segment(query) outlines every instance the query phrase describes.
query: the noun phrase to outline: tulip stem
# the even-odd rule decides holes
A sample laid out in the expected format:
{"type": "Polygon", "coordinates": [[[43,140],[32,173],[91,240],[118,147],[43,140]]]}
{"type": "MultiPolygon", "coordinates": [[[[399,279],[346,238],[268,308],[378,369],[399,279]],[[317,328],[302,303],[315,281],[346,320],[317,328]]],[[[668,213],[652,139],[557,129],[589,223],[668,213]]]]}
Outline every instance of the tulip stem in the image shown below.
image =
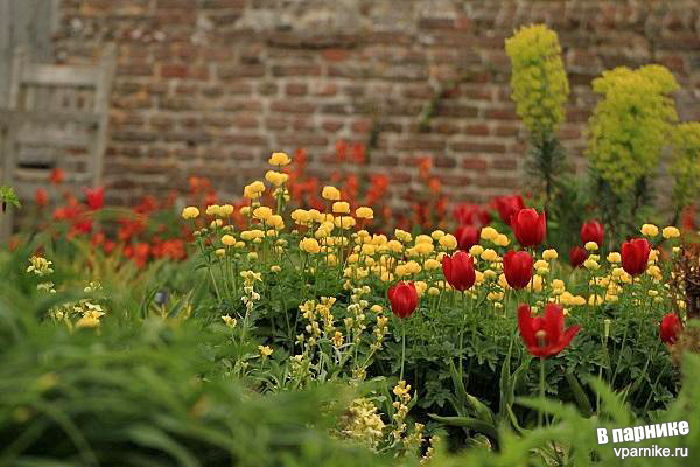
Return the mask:
{"type": "Polygon", "coordinates": [[[402,351],[401,356],[400,377],[400,381],[404,381],[404,369],[405,363],[406,341],[406,329],[405,319],[401,319],[402,327],[402,351]]]}
{"type": "Polygon", "coordinates": [[[467,316],[467,310],[466,291],[463,291],[462,294],[463,314],[462,319],[462,323],[460,333],[460,341],[459,364],[459,369],[460,379],[463,380],[463,339],[465,328],[465,323],[467,316]]]}
{"type": "MultiPolygon", "coordinates": [[[[545,357],[540,357],[540,400],[543,405],[545,401],[545,357]]],[[[542,427],[543,425],[544,408],[540,406],[539,413],[539,427],[542,427]]]]}

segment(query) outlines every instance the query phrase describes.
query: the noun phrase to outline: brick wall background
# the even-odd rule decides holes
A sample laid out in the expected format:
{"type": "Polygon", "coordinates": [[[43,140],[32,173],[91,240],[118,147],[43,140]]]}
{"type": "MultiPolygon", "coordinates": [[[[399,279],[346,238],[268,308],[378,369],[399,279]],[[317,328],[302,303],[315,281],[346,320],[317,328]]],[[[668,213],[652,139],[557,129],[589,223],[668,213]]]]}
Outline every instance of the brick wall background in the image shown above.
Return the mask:
{"type": "Polygon", "coordinates": [[[368,142],[373,130],[378,130],[377,146],[371,153],[371,170],[391,175],[397,201],[418,179],[417,158],[430,154],[444,189],[454,200],[479,201],[528,185],[522,175],[526,137],[509,96],[509,61],[504,51],[504,41],[517,26],[544,21],[559,33],[572,90],[568,105],[568,121],[559,132],[579,170],[583,170],[584,126],[597,97],[590,91],[590,81],[606,68],[658,62],[670,68],[684,89],[676,95],[682,119],[700,119],[700,4],[695,0],[561,0],[90,0],[60,0],[61,20],[55,43],[58,60],[72,63],[94,59],[104,42],[117,42],[119,53],[118,69],[112,96],[111,138],[106,159],[108,195],[114,202],[130,203],[145,193],[165,191],[185,184],[189,174],[208,176],[224,193],[237,197],[245,183],[263,176],[266,159],[273,150],[293,153],[297,147],[307,148],[311,170],[323,173],[339,139],[368,142]],[[440,104],[426,126],[420,120],[432,102],[440,104]]]}

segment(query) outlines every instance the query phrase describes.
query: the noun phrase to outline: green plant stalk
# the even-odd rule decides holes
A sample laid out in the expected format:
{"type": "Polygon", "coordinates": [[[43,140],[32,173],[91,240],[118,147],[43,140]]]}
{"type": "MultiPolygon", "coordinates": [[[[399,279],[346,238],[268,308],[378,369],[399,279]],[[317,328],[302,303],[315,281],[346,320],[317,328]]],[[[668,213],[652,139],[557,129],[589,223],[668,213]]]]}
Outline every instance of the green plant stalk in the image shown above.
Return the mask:
{"type": "Polygon", "coordinates": [[[405,354],[406,352],[406,329],[405,319],[402,319],[402,352],[401,356],[400,377],[400,381],[404,381],[405,354]]]}
{"type": "MultiPolygon", "coordinates": [[[[546,360],[544,356],[540,356],[540,400],[544,405],[545,399],[545,360],[546,360]]],[[[543,408],[539,408],[539,427],[543,427],[543,423],[544,413],[543,408]]]]}
{"type": "MultiPolygon", "coordinates": [[[[615,370],[613,374],[612,380],[610,382],[610,387],[613,389],[622,359],[622,357],[626,342],[630,323],[630,307],[627,307],[627,310],[625,320],[625,331],[624,329],[622,344],[619,352],[615,370]]],[[[623,304],[624,290],[624,286],[622,289],[623,291],[620,295],[620,303],[623,304]]]]}
{"type": "Polygon", "coordinates": [[[459,370],[460,378],[463,379],[463,353],[464,345],[463,347],[464,339],[464,330],[465,326],[466,318],[468,314],[467,306],[466,291],[462,291],[462,309],[463,307],[462,323],[460,333],[460,341],[459,364],[459,370]]]}

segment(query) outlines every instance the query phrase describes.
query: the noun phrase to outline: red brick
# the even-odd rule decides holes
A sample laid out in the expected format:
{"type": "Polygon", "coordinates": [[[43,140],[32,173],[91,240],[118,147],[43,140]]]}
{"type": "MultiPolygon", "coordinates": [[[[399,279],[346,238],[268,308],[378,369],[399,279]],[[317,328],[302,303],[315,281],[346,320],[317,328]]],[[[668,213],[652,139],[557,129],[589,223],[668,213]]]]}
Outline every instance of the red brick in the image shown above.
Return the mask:
{"type": "Polygon", "coordinates": [[[303,83],[288,83],[285,89],[286,95],[292,97],[305,96],[308,92],[308,88],[307,84],[303,83]]]}
{"type": "Polygon", "coordinates": [[[469,170],[476,170],[481,171],[485,170],[487,165],[485,161],[480,159],[464,159],[462,162],[462,168],[469,170]]]}

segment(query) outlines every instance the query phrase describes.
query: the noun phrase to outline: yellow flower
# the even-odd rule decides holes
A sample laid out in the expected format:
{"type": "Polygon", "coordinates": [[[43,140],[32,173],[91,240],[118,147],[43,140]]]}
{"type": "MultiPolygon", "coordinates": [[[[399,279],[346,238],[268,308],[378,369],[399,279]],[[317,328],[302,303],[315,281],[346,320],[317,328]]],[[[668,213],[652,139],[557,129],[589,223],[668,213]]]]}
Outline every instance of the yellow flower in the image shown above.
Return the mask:
{"type": "Polygon", "coordinates": [[[478,245],[473,245],[469,250],[470,255],[473,257],[480,257],[484,250],[483,246],[476,244],[478,245]]]}
{"type": "Polygon", "coordinates": [[[668,226],[663,229],[663,237],[667,239],[674,238],[676,238],[680,236],[680,230],[673,226],[668,226]]]}
{"type": "Polygon", "coordinates": [[[314,238],[305,237],[301,240],[300,245],[300,249],[305,252],[314,254],[319,252],[321,248],[316,239],[314,238]]]}
{"type": "Polygon", "coordinates": [[[253,199],[259,198],[262,194],[263,191],[256,190],[255,188],[250,185],[249,185],[244,188],[244,197],[248,198],[253,199]]]}
{"type": "Polygon", "coordinates": [[[660,268],[656,265],[648,266],[647,273],[656,279],[661,280],[663,277],[660,268]]]}
{"type": "Polygon", "coordinates": [[[266,357],[267,357],[273,354],[273,349],[269,347],[265,346],[259,346],[259,349],[261,356],[266,357]]]}
{"type": "Polygon", "coordinates": [[[652,224],[644,224],[641,229],[642,234],[645,236],[651,237],[655,237],[659,234],[658,228],[656,225],[652,224]]]}
{"type": "Polygon", "coordinates": [[[271,165],[280,167],[288,165],[291,161],[289,157],[286,153],[280,152],[274,152],[268,161],[269,164],[271,165]]]}
{"type": "Polygon", "coordinates": [[[441,263],[435,259],[431,258],[425,261],[425,269],[428,270],[433,270],[437,269],[441,267],[441,263]]]}
{"type": "Polygon", "coordinates": [[[341,216],[343,217],[339,217],[335,218],[335,226],[340,227],[345,230],[348,230],[356,225],[357,221],[353,217],[349,216],[341,216]]]}
{"type": "Polygon", "coordinates": [[[221,317],[227,327],[233,328],[237,326],[237,321],[236,319],[231,317],[230,314],[226,314],[221,317]]]}
{"type": "Polygon", "coordinates": [[[621,261],[621,257],[620,253],[616,252],[610,252],[607,257],[608,261],[611,263],[620,263],[621,261]]]}
{"type": "Polygon", "coordinates": [[[347,202],[337,201],[332,204],[332,209],[334,213],[349,213],[350,211],[350,204],[347,202]]]}
{"type": "Polygon", "coordinates": [[[503,234],[499,234],[494,240],[494,243],[498,246],[508,246],[510,242],[510,241],[507,236],[503,234]]]}
{"type": "Polygon", "coordinates": [[[419,243],[415,245],[414,250],[419,254],[423,255],[428,254],[434,251],[434,247],[432,243],[419,243]]]}
{"type": "Polygon", "coordinates": [[[226,252],[224,249],[218,249],[214,252],[219,256],[224,256],[226,252]]]}
{"type": "Polygon", "coordinates": [[[436,287],[433,286],[428,289],[428,294],[432,296],[435,296],[440,294],[440,290],[436,287]]]}
{"type": "Polygon", "coordinates": [[[598,245],[594,242],[590,241],[592,242],[587,242],[585,245],[585,249],[589,251],[595,251],[598,249],[598,245]]]}
{"type": "Polygon", "coordinates": [[[271,272],[276,273],[280,272],[281,271],[281,267],[278,265],[275,265],[271,266],[271,272]]]}
{"type": "Polygon", "coordinates": [[[250,252],[247,254],[247,258],[250,260],[257,260],[258,258],[258,253],[256,252],[250,252]]]}
{"type": "Polygon", "coordinates": [[[93,313],[87,313],[76,322],[76,328],[95,328],[100,326],[99,316],[93,313]]]}
{"type": "Polygon", "coordinates": [[[29,260],[31,265],[27,267],[27,272],[33,272],[37,275],[41,276],[52,273],[55,271],[51,268],[52,262],[42,257],[38,256],[32,256],[29,260]]]}
{"type": "Polygon", "coordinates": [[[599,268],[599,265],[595,259],[589,257],[584,261],[583,266],[591,270],[595,270],[599,268]]]}
{"type": "Polygon", "coordinates": [[[283,184],[287,182],[289,177],[288,174],[272,171],[268,171],[265,176],[265,179],[271,183],[276,187],[280,187],[283,184]]]}
{"type": "Polygon", "coordinates": [[[284,224],[282,216],[278,215],[271,215],[267,220],[268,224],[276,229],[280,229],[284,227],[284,224]]]}
{"type": "Polygon", "coordinates": [[[233,212],[234,208],[231,204],[225,204],[220,207],[220,213],[221,217],[226,217],[230,216],[233,212]]]}
{"type": "Polygon", "coordinates": [[[222,243],[227,246],[231,246],[235,244],[236,243],[236,239],[233,236],[229,235],[224,235],[221,240],[222,240],[222,243]]]}
{"type": "Polygon", "coordinates": [[[336,201],[340,200],[341,195],[339,190],[336,188],[331,186],[327,186],[323,188],[322,193],[322,197],[327,200],[332,201],[336,201]]]}
{"type": "Polygon", "coordinates": [[[199,212],[198,208],[191,206],[183,209],[182,213],[182,217],[185,219],[193,219],[199,216],[199,212]]]}
{"type": "Polygon", "coordinates": [[[543,259],[548,260],[553,260],[558,258],[558,253],[557,251],[552,249],[547,249],[549,250],[545,250],[542,254],[543,259]]]}
{"type": "Polygon", "coordinates": [[[590,295],[588,300],[588,304],[592,306],[598,306],[602,305],[604,301],[604,297],[600,295],[594,294],[590,295]]]}
{"type": "Polygon", "coordinates": [[[496,239],[497,238],[499,234],[497,230],[491,227],[486,227],[482,229],[481,234],[481,238],[492,241],[496,239]]]}
{"type": "Polygon", "coordinates": [[[360,207],[356,210],[356,214],[355,212],[357,218],[366,219],[372,219],[373,217],[373,211],[371,208],[367,207],[360,207]]]}
{"type": "Polygon", "coordinates": [[[406,264],[407,270],[408,268],[409,273],[416,274],[420,273],[422,269],[420,265],[416,262],[414,261],[410,261],[406,264]]]}
{"type": "Polygon", "coordinates": [[[419,244],[428,243],[433,244],[433,238],[429,236],[425,235],[420,235],[415,238],[415,242],[413,242],[417,245],[419,244]]]}
{"type": "Polygon", "coordinates": [[[434,230],[431,235],[433,239],[438,240],[444,236],[445,234],[445,232],[441,230],[434,230]]]}
{"type": "Polygon", "coordinates": [[[386,243],[386,245],[389,250],[394,253],[399,253],[403,252],[404,247],[403,246],[398,240],[392,240],[386,243]]]}
{"type": "Polygon", "coordinates": [[[308,210],[301,209],[297,209],[292,212],[291,216],[293,220],[295,220],[297,224],[306,224],[312,220],[312,217],[308,210]]]}
{"type": "Polygon", "coordinates": [[[239,211],[240,215],[241,215],[245,217],[250,217],[252,210],[251,212],[251,207],[247,206],[240,208],[239,211]]]}
{"type": "Polygon", "coordinates": [[[481,254],[481,258],[488,261],[495,261],[498,259],[498,255],[495,250],[489,249],[485,249],[481,254]]]}
{"type": "Polygon", "coordinates": [[[369,310],[375,313],[380,313],[383,311],[383,307],[380,305],[374,304],[369,310]]]}
{"type": "Polygon", "coordinates": [[[269,208],[264,206],[262,206],[253,210],[253,216],[258,219],[261,220],[265,221],[270,218],[273,214],[273,210],[269,208]]]}
{"type": "Polygon", "coordinates": [[[457,241],[455,237],[451,234],[447,234],[439,239],[439,241],[440,245],[447,249],[451,249],[449,250],[455,249],[457,245],[457,241]]]}

